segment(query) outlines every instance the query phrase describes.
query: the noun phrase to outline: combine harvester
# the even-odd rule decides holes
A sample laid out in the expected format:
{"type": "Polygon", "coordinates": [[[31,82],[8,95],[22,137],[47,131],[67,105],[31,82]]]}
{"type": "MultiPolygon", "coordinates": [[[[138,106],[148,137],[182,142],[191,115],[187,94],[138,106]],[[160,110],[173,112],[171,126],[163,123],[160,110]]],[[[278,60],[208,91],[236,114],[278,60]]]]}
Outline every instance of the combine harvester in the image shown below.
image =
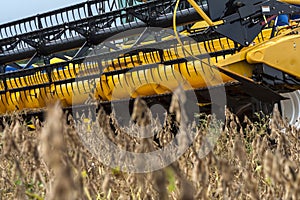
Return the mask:
{"type": "Polygon", "coordinates": [[[168,108],[170,100],[171,91],[183,83],[183,88],[196,94],[202,110],[210,111],[210,99],[208,89],[222,87],[226,89],[227,105],[240,116],[252,114],[258,111],[269,113],[277,102],[283,115],[287,117],[290,123],[300,128],[298,121],[300,117],[300,37],[299,33],[300,29],[297,18],[300,13],[300,0],[265,1],[261,0],[222,1],[218,0],[153,0],[149,1],[121,0],[93,0],[5,24],[0,25],[0,63],[1,67],[0,82],[0,112],[4,113],[19,110],[39,111],[50,103],[59,100],[65,108],[81,108],[89,98],[97,99],[103,107],[109,106],[111,101],[121,101],[125,99],[133,99],[139,96],[143,97],[149,106],[159,103],[168,108]],[[124,31],[131,33],[124,38],[124,31]],[[170,32],[171,29],[175,30],[175,34],[170,32]]]}

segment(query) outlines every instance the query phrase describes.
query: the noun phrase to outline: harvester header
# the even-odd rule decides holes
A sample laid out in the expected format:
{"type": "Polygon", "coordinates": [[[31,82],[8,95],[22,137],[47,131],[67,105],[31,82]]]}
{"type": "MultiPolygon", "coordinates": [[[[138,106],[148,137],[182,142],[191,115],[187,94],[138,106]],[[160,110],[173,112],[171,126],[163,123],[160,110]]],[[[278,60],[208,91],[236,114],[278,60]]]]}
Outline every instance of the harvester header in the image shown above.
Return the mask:
{"type": "Polygon", "coordinates": [[[12,22],[0,25],[0,91],[1,101],[0,109],[2,113],[26,109],[39,109],[54,101],[60,100],[65,107],[80,106],[92,97],[103,105],[115,100],[140,97],[147,98],[150,106],[155,103],[161,103],[168,107],[167,96],[175,88],[185,83],[191,87],[182,86],[185,90],[196,91],[199,105],[209,110],[210,100],[207,90],[212,87],[226,87],[228,107],[239,115],[243,115],[260,111],[270,113],[275,103],[280,105],[283,114],[288,118],[289,122],[295,124],[299,118],[300,103],[299,99],[300,79],[300,63],[299,52],[300,43],[299,28],[300,1],[296,0],[242,0],[238,1],[200,0],[156,0],[146,1],[124,0],[93,0],[12,22]],[[216,82],[217,73],[219,78],[216,82]]]}

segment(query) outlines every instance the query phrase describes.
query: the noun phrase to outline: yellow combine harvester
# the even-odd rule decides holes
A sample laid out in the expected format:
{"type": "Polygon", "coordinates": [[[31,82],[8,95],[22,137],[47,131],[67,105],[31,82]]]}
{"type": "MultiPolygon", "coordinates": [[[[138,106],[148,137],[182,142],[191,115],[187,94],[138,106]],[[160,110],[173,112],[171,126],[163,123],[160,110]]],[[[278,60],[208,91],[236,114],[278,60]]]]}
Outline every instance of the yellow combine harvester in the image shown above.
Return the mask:
{"type": "MultiPolygon", "coordinates": [[[[157,10],[156,5],[162,6],[166,4],[173,9],[167,8],[160,26],[167,27],[171,25],[175,31],[183,27],[181,34],[162,34],[159,40],[154,39],[147,31],[148,26],[140,32],[135,33],[136,42],[130,43],[129,39],[125,40],[117,37],[108,41],[101,39],[100,52],[91,54],[87,57],[77,58],[84,55],[82,49],[86,52],[97,43],[91,37],[85,36],[86,41],[70,60],[46,56],[42,57],[48,59],[45,66],[28,68],[38,56],[45,52],[49,55],[56,51],[49,47],[55,43],[43,46],[44,51],[37,51],[29,61],[24,69],[2,74],[0,88],[1,92],[0,112],[4,113],[27,108],[42,108],[52,102],[60,100],[65,107],[84,104],[91,96],[101,102],[169,93],[181,84],[185,90],[213,87],[231,83],[239,83],[247,88],[240,93],[247,94],[240,105],[231,104],[235,111],[245,112],[242,108],[249,103],[244,100],[253,96],[258,102],[270,105],[279,104],[284,115],[288,117],[291,123],[296,124],[300,116],[300,60],[299,56],[300,39],[298,22],[296,13],[300,13],[300,1],[296,0],[268,1],[249,0],[221,2],[216,0],[200,1],[189,0],[185,1],[178,1],[168,3],[161,1],[152,1],[130,5],[132,10],[126,8],[123,12],[133,12],[133,8],[141,11],[144,5],[148,5],[152,15],[157,10]]],[[[93,35],[99,34],[98,39],[109,30],[119,36],[119,31],[114,31],[120,27],[130,30],[136,22],[137,29],[146,16],[139,11],[132,17],[125,17],[115,22],[115,27],[111,24],[103,26],[103,31],[93,35]]],[[[10,45],[3,53],[2,60],[9,64],[14,45],[10,45]]],[[[67,49],[74,49],[80,40],[73,37],[68,44],[61,38],[67,49]]],[[[30,48],[15,55],[23,59],[32,52],[30,48]]],[[[163,15],[159,15],[154,22],[150,20],[146,23],[159,25],[163,15]]],[[[108,6],[112,13],[125,9],[120,7],[113,9],[108,6]]],[[[89,23],[89,28],[99,27],[89,23]]],[[[62,51],[62,47],[57,46],[58,51],[62,51]]],[[[9,40],[4,37],[5,43],[9,40]]],[[[116,18],[106,18],[112,20],[116,18]]]]}
{"type": "MultiPolygon", "coordinates": [[[[111,76],[101,75],[98,80],[94,96],[98,97],[102,100],[113,100],[131,97],[144,96],[165,93],[179,86],[180,81],[186,80],[194,88],[206,87],[206,83],[203,79],[206,70],[208,75],[215,74],[210,70],[215,71],[210,65],[201,66],[201,61],[194,61],[181,64],[177,64],[173,67],[171,66],[159,65],[155,68],[144,71],[137,71],[132,74],[116,74],[111,76]],[[125,77],[129,76],[126,80],[132,84],[118,84],[121,75],[125,77]],[[167,88],[158,84],[163,82],[172,88],[167,88]],[[120,91],[113,98],[112,94],[114,90],[120,91]],[[134,80],[139,80],[138,85],[133,84],[134,80]],[[178,77],[179,72],[183,77],[178,77]],[[121,89],[115,87],[117,84],[121,89]],[[178,72],[176,75],[174,71],[178,72]]],[[[91,91],[87,91],[85,95],[68,92],[76,90],[81,91],[85,83],[88,85],[90,84],[87,79],[85,82],[80,82],[79,85],[75,84],[72,90],[71,85],[55,86],[54,84],[46,89],[36,89],[23,92],[18,92],[14,95],[7,94],[4,98],[8,101],[5,105],[2,101],[1,112],[13,111],[18,107],[19,109],[28,108],[39,108],[44,107],[49,103],[57,100],[61,100],[64,106],[70,106],[73,104],[83,104],[88,97],[91,91]],[[26,99],[26,95],[31,97],[24,101],[21,99],[26,99]]],[[[144,55],[112,60],[110,63],[106,63],[107,67],[102,72],[110,72],[126,68],[132,69],[133,67],[162,62],[158,51],[147,53],[139,53],[144,55]]],[[[182,46],[179,44],[172,48],[163,51],[163,60],[167,61],[186,57],[185,49],[189,49],[195,55],[206,53],[203,42],[182,46]]],[[[20,87],[32,86],[41,83],[49,82],[47,73],[39,71],[29,76],[16,78],[12,80],[8,79],[5,81],[9,89],[16,89],[20,87]],[[32,81],[37,76],[36,81],[32,81]]],[[[66,68],[53,71],[52,76],[54,81],[58,81],[66,79],[78,77],[78,74],[86,70],[84,66],[69,64],[66,68]]],[[[235,63],[227,67],[228,69],[251,78],[253,70],[249,64],[241,67],[235,63]]],[[[235,45],[231,40],[227,42],[225,38],[221,38],[221,40],[211,41],[214,45],[214,50],[222,50],[222,48],[229,49],[235,45]],[[224,43],[223,48],[219,47],[224,43]]],[[[262,31],[262,37],[265,39],[270,37],[271,29],[267,29],[262,31]]],[[[234,79],[228,76],[222,74],[223,82],[233,81],[234,79]]],[[[64,62],[62,59],[54,58],[50,61],[51,64],[64,62]]],[[[218,60],[225,62],[230,55],[225,57],[219,56],[218,60]]],[[[259,43],[258,37],[254,42],[259,43]]],[[[218,79],[216,84],[221,83],[218,79]]],[[[121,79],[125,82],[125,78],[121,79]]],[[[210,63],[215,65],[216,63],[210,63]]]]}

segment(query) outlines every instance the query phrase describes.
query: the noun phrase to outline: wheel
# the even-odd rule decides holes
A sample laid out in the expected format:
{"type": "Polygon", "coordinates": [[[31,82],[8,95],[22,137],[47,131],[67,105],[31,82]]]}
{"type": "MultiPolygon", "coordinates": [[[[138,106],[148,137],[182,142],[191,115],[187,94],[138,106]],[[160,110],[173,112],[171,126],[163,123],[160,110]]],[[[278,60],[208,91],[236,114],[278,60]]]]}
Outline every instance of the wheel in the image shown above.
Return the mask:
{"type": "Polygon", "coordinates": [[[297,129],[300,129],[300,121],[299,123],[300,115],[300,90],[298,90],[294,92],[281,94],[283,96],[289,98],[286,100],[282,100],[280,103],[281,108],[282,116],[286,118],[290,124],[295,125],[297,129]]]}

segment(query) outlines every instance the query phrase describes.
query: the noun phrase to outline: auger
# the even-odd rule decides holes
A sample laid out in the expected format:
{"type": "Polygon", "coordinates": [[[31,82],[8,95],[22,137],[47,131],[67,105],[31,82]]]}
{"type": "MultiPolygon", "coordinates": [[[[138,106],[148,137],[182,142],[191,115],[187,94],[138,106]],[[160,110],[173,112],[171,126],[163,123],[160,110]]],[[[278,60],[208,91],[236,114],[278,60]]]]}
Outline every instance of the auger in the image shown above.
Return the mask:
{"type": "Polygon", "coordinates": [[[300,63],[299,52],[300,38],[297,18],[300,13],[300,1],[295,0],[277,1],[247,0],[233,1],[201,0],[163,1],[157,0],[141,2],[137,1],[128,1],[106,0],[104,1],[90,1],[6,24],[0,25],[0,62],[3,72],[0,76],[1,113],[27,109],[43,108],[50,103],[60,99],[64,107],[84,104],[90,98],[96,99],[104,105],[111,101],[141,97],[148,99],[149,104],[159,101],[165,103],[164,96],[180,85],[187,91],[196,91],[200,105],[209,105],[210,99],[207,93],[208,88],[221,86],[226,88],[228,106],[239,115],[252,113],[260,110],[270,113],[276,102],[289,121],[299,127],[300,107],[300,63]],[[129,36],[124,37],[124,31],[129,31],[129,36]],[[174,28],[174,32],[161,28],[174,28]]]}

